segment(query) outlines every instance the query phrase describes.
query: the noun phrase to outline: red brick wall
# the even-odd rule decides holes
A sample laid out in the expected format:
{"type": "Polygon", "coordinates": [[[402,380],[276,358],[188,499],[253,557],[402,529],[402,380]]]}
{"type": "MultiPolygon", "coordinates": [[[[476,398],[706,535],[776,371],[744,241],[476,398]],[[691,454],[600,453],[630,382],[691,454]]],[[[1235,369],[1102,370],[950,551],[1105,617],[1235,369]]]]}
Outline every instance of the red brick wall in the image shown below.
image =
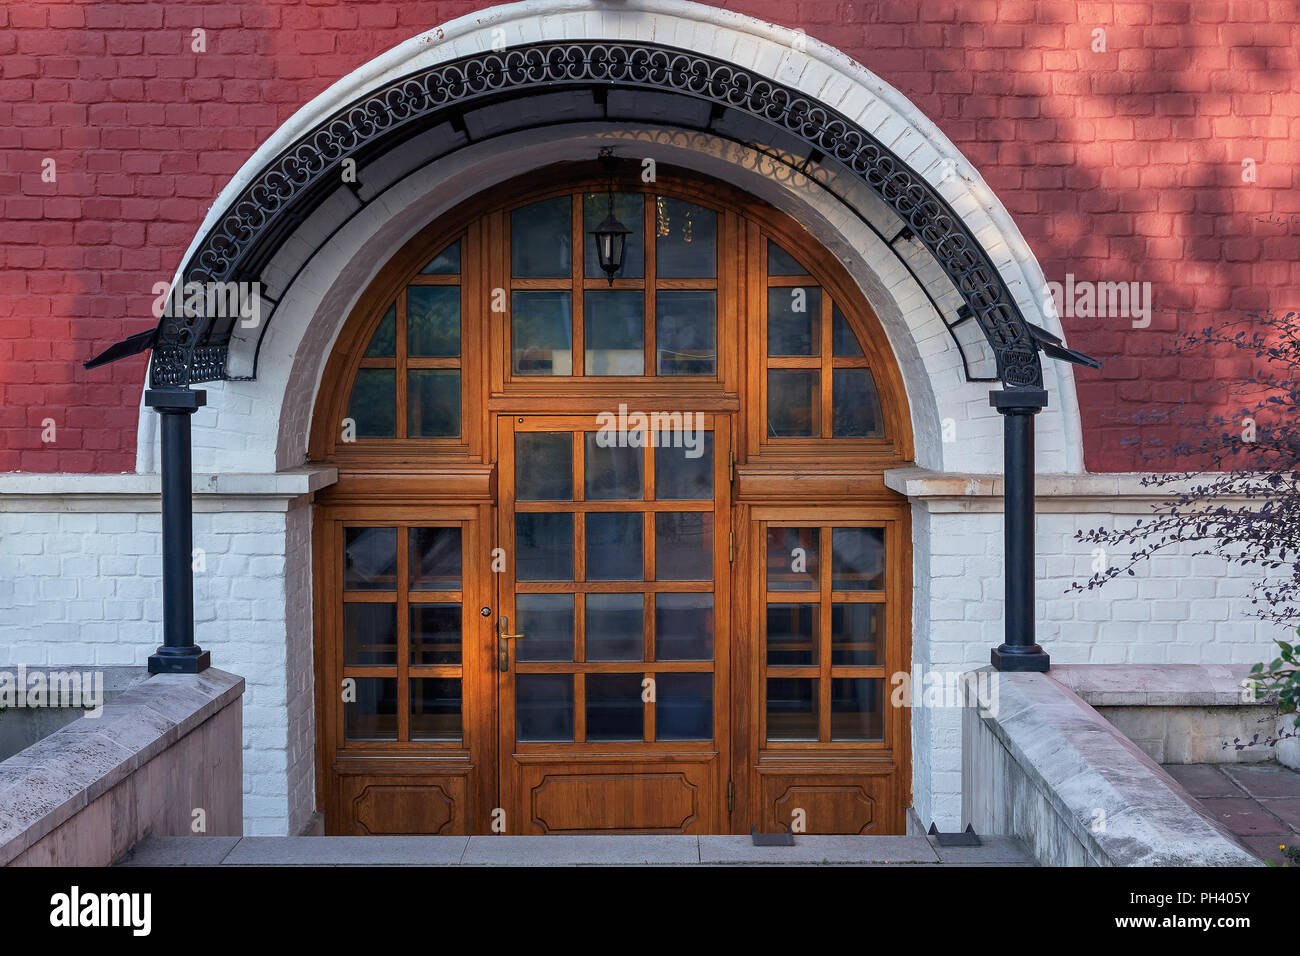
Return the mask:
{"type": "MultiPolygon", "coordinates": [[[[1293,2],[1086,2],[998,0],[863,2],[738,0],[718,5],[802,29],[855,57],[910,98],[969,157],[1015,218],[1050,280],[1150,281],[1157,313],[1149,330],[1132,329],[1129,319],[1063,319],[1071,346],[1108,360],[1103,371],[1077,373],[1089,470],[1125,470],[1135,464],[1120,440],[1132,430],[1116,417],[1149,401],[1190,397],[1195,381],[1234,371],[1228,363],[1209,369],[1157,356],[1168,329],[1198,321],[1172,312],[1300,308],[1300,215],[1283,226],[1264,219],[1300,213],[1300,4],[1293,2]],[[1107,53],[1091,51],[1095,27],[1106,29],[1107,53]],[[1242,159],[1257,163],[1257,182],[1242,182],[1242,159]]],[[[143,357],[87,373],[79,365],[106,345],[151,324],[152,284],[170,279],[210,203],[256,146],[304,102],[365,61],[422,30],[486,5],[482,3],[228,0],[218,3],[21,0],[0,10],[0,471],[132,471],[143,357]],[[193,27],[207,30],[207,53],[189,52],[193,27]],[[57,183],[42,182],[42,160],[56,160],[57,183]],[[41,442],[46,418],[57,426],[56,442],[41,442]]]]}

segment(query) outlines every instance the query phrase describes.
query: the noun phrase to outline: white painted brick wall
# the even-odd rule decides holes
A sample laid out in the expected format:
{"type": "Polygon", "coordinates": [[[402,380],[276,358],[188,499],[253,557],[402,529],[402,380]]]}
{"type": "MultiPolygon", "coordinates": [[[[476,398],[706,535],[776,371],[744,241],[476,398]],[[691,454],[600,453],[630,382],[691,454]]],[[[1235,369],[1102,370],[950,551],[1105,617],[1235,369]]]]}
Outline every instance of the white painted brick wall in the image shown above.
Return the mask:
{"type": "MultiPolygon", "coordinates": [[[[1092,546],[1074,541],[1074,531],[1098,527],[1131,526],[1137,514],[1107,514],[1107,499],[1080,500],[1075,513],[1038,513],[1035,541],[1037,560],[1036,605],[1038,641],[1056,663],[1186,663],[1247,664],[1273,657],[1273,641],[1287,632],[1253,617],[1249,594],[1258,574],[1212,558],[1191,557],[1193,545],[1136,567],[1134,576],[1118,579],[1097,591],[1074,593],[1068,587],[1091,576],[1092,546]]],[[[1003,528],[1001,511],[932,511],[922,502],[913,505],[914,567],[913,671],[966,671],[988,665],[990,650],[1003,641],[1003,528]]],[[[960,711],[944,707],[913,710],[914,805],[923,824],[936,821],[941,829],[954,829],[960,824],[960,711]]]]}
{"type": "MultiPolygon", "coordinates": [[[[246,835],[283,835],[305,822],[314,807],[314,734],[310,621],[310,510],[303,506],[289,512],[197,512],[194,517],[194,545],[205,552],[206,569],[195,575],[196,642],[212,654],[213,665],[245,677],[243,704],[246,835]]],[[[161,642],[161,522],[158,513],[72,513],[0,511],[0,665],[73,666],[143,665],[161,642]]]]}

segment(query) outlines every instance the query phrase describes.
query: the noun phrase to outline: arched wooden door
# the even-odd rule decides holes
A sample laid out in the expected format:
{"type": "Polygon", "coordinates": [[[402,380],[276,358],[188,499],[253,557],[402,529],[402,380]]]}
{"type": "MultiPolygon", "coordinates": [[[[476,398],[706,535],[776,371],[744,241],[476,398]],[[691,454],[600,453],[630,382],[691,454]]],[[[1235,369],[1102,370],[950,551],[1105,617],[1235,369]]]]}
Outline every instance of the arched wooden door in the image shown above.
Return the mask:
{"type": "Polygon", "coordinates": [[[748,832],[792,825],[810,832],[901,832],[910,797],[907,710],[888,707],[889,675],[909,667],[910,533],[905,503],[882,485],[881,470],[911,459],[909,417],[899,376],[876,319],[837,263],[788,218],[718,182],[661,171],[657,183],[618,179],[612,209],[629,232],[623,264],[611,281],[601,269],[590,233],[608,214],[607,180],[590,166],[564,166],[494,189],[433,224],[381,271],[348,320],[328,365],[314,419],[310,457],[338,465],[341,480],[317,499],[314,528],[319,803],[330,833],[748,832]]]}

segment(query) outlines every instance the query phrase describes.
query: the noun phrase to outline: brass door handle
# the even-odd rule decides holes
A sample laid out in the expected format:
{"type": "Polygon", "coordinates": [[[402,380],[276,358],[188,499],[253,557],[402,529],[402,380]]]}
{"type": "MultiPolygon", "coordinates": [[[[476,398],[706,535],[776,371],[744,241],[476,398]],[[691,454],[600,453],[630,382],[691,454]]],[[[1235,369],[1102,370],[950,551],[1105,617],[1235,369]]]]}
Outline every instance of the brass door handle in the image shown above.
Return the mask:
{"type": "Polygon", "coordinates": [[[498,623],[498,667],[500,672],[507,672],[509,668],[509,640],[523,638],[523,633],[509,633],[509,617],[502,615],[498,623]]]}

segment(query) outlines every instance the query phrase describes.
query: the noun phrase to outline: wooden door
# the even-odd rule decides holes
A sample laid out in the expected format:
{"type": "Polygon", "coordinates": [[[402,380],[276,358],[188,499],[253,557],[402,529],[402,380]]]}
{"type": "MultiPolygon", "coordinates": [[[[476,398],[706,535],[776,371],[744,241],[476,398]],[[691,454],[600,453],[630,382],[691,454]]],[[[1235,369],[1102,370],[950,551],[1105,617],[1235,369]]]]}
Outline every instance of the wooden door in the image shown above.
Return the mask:
{"type": "Polygon", "coordinates": [[[646,414],[642,425],[633,412],[629,428],[610,427],[610,416],[502,416],[499,421],[499,538],[509,556],[498,581],[498,760],[505,833],[613,832],[704,833],[728,830],[730,594],[729,417],[717,414],[646,414]]]}
{"type": "Polygon", "coordinates": [[[721,182],[661,166],[651,183],[630,163],[613,184],[599,165],[557,165],[468,200],[411,239],[366,289],[335,344],[314,414],[309,458],[338,467],[340,481],[317,496],[313,539],[319,802],[331,833],[745,832],[803,822],[809,832],[902,832],[910,778],[907,708],[880,708],[882,682],[909,664],[908,503],[884,485],[883,472],[912,460],[911,418],[901,376],[876,316],[838,260],[783,214],[721,182]],[[834,567],[837,538],[864,538],[880,532],[886,587],[838,587],[833,575],[788,598],[767,563],[769,535],[816,538],[820,568],[834,567]],[[410,575],[430,555],[413,539],[445,537],[459,527],[462,576],[429,589],[410,575]],[[611,208],[630,231],[621,267],[608,277],[589,237],[611,208]],[[698,457],[686,455],[687,410],[702,437],[698,457]],[[378,570],[364,583],[348,562],[365,559],[378,570]],[[624,444],[597,441],[607,428],[624,444]]]}

